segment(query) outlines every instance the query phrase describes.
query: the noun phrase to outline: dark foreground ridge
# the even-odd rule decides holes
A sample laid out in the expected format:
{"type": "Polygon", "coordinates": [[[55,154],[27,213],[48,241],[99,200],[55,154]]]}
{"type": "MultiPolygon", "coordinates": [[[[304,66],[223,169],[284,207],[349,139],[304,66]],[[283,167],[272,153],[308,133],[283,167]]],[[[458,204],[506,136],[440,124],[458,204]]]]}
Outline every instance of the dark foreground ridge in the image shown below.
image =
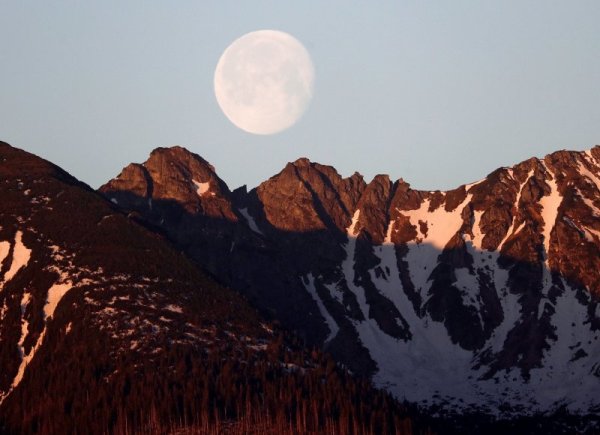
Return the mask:
{"type": "MultiPolygon", "coordinates": [[[[260,317],[240,295],[215,282],[160,236],[123,214],[115,205],[56,166],[30,154],[0,142],[0,386],[0,434],[135,433],[374,433],[425,433],[428,425],[412,408],[402,405],[389,395],[374,389],[366,379],[354,378],[319,351],[303,348],[299,341],[260,317]]],[[[226,208],[214,207],[226,215],[226,208]]]]}

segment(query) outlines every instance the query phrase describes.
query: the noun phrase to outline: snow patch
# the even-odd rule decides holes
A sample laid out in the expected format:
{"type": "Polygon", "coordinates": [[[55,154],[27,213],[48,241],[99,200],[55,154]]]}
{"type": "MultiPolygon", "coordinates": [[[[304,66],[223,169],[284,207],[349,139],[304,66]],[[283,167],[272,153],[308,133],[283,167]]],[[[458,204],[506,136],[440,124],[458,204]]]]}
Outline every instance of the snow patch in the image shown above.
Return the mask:
{"type": "Polygon", "coordinates": [[[7,256],[10,250],[10,243],[6,241],[2,241],[1,243],[0,241],[0,268],[2,263],[7,256]]]}
{"type": "MultiPolygon", "coordinates": [[[[9,394],[19,385],[22,380],[23,376],[28,365],[35,355],[39,348],[43,342],[46,332],[45,327],[39,336],[34,346],[30,350],[28,354],[24,355],[22,353],[22,359],[20,364],[16,375],[8,391],[0,396],[0,405],[4,401],[9,394]]],[[[23,352],[22,348],[20,352],[23,352]]]]}
{"type": "Polygon", "coordinates": [[[468,193],[471,189],[471,188],[480,184],[487,180],[485,179],[486,178],[478,180],[478,181],[467,184],[464,185],[465,191],[468,193]]]}
{"type": "Polygon", "coordinates": [[[32,251],[25,246],[22,241],[22,235],[23,235],[21,231],[17,231],[15,238],[15,243],[13,251],[13,256],[12,263],[9,270],[5,275],[4,280],[5,283],[11,280],[21,268],[25,267],[28,264],[32,251]]]}
{"type": "Polygon", "coordinates": [[[471,238],[471,242],[474,248],[481,250],[482,248],[482,240],[484,235],[482,234],[480,226],[481,217],[484,212],[483,210],[474,210],[474,215],[472,229],[473,236],[471,238]]]}
{"type": "Polygon", "coordinates": [[[317,304],[317,305],[322,316],[325,320],[330,331],[330,333],[324,342],[326,343],[333,339],[339,331],[339,327],[333,318],[328,311],[316,290],[315,284],[315,280],[311,272],[302,279],[302,281],[306,289],[317,304]]]}
{"type": "Polygon", "coordinates": [[[556,221],[558,213],[558,209],[562,201],[562,197],[559,193],[556,181],[553,179],[547,182],[551,189],[550,194],[541,198],[539,202],[542,208],[541,214],[544,222],[543,234],[546,266],[548,264],[548,257],[551,233],[556,221]]]}
{"type": "MultiPolygon", "coordinates": [[[[549,253],[551,233],[555,225],[558,214],[558,209],[562,201],[562,197],[560,194],[553,174],[548,167],[544,164],[545,168],[553,178],[547,182],[551,190],[549,195],[546,195],[540,199],[539,203],[541,207],[541,214],[543,222],[543,242],[544,248],[543,257],[544,263],[542,283],[543,286],[542,291],[543,298],[547,297],[549,290],[552,285],[552,276],[549,263],[549,253]]],[[[545,304],[541,301],[538,307],[538,319],[543,313],[545,304]]]]}
{"type": "Polygon", "coordinates": [[[470,193],[461,204],[452,211],[446,211],[442,205],[431,212],[429,211],[430,199],[424,200],[419,209],[413,210],[399,210],[401,214],[409,218],[411,224],[417,228],[417,233],[421,235],[417,237],[417,242],[421,242],[426,243],[440,250],[444,248],[448,242],[458,231],[463,223],[461,213],[464,207],[470,200],[472,195],[470,193]],[[422,232],[419,222],[424,222],[427,227],[426,234],[422,232]]]}
{"type": "Polygon", "coordinates": [[[24,352],[23,345],[29,330],[29,323],[25,316],[26,309],[31,297],[30,293],[25,292],[22,297],[20,305],[21,313],[21,336],[18,345],[19,351],[22,359],[24,352]]]}
{"type": "Polygon", "coordinates": [[[595,186],[598,191],[600,191],[600,180],[595,174],[588,170],[585,166],[580,163],[579,163],[578,167],[579,171],[579,173],[589,180],[595,186]]]}
{"type": "MultiPolygon", "coordinates": [[[[600,193],[600,179],[597,175],[590,171],[580,162],[578,165],[578,172],[583,176],[589,180],[596,188],[596,192],[600,193]]],[[[593,212],[594,216],[598,216],[598,208],[593,204],[593,200],[598,198],[591,197],[593,198],[587,198],[583,196],[582,192],[578,191],[579,196],[582,198],[585,203],[593,212]]]]}
{"type": "Polygon", "coordinates": [[[593,202],[593,201],[589,199],[582,195],[582,194],[578,189],[577,191],[579,196],[587,207],[591,210],[593,216],[596,217],[600,217],[600,212],[598,208],[593,202]]]}
{"type": "Polygon", "coordinates": [[[337,300],[340,304],[344,305],[343,296],[343,290],[339,288],[339,286],[335,284],[329,284],[323,283],[325,287],[329,290],[330,295],[337,300]]]}
{"type": "Polygon", "coordinates": [[[210,191],[210,183],[208,182],[199,182],[195,180],[192,180],[192,181],[196,188],[196,192],[200,197],[208,195],[211,196],[215,196],[215,193],[210,191]]]}
{"type": "Polygon", "coordinates": [[[30,361],[32,360],[43,341],[44,337],[45,337],[46,329],[44,329],[38,338],[38,339],[28,354],[23,356],[22,361],[20,365],[16,376],[11,386],[11,390],[15,388],[21,381],[25,370],[30,361]]]}
{"type": "Polygon", "coordinates": [[[596,243],[600,243],[600,231],[587,227],[583,227],[583,230],[585,233],[586,240],[589,242],[596,243]],[[593,239],[595,235],[596,239],[593,239]]]}
{"type": "Polygon", "coordinates": [[[246,220],[250,229],[256,233],[261,234],[259,235],[264,235],[257,225],[254,218],[250,215],[247,208],[240,208],[239,211],[246,220]]]}
{"type": "Polygon", "coordinates": [[[417,292],[424,296],[429,288],[428,282],[430,274],[437,264],[439,255],[453,236],[456,235],[463,223],[461,212],[471,199],[472,194],[468,194],[463,202],[451,211],[446,211],[442,205],[430,213],[429,209],[430,200],[426,199],[417,210],[397,210],[403,215],[409,218],[411,224],[417,228],[417,235],[415,242],[407,245],[408,251],[405,258],[410,265],[410,277],[417,292]],[[421,222],[425,224],[427,231],[422,231],[421,222]]]}
{"type": "Polygon", "coordinates": [[[43,309],[44,313],[44,319],[51,318],[57,306],[60,301],[64,296],[73,286],[71,282],[68,282],[60,284],[54,284],[48,291],[46,304],[45,304],[43,309]]]}
{"type": "MultiPolygon", "coordinates": [[[[497,251],[501,251],[503,246],[510,236],[518,233],[523,226],[524,222],[515,230],[516,221],[515,216],[516,218],[516,211],[513,215],[511,224],[505,236],[498,246],[497,251]]],[[[520,184],[519,190],[514,205],[513,209],[517,211],[519,210],[519,205],[523,190],[523,189],[529,180],[534,174],[534,170],[532,168],[529,172],[524,182],[520,184]]]]}
{"type": "Polygon", "coordinates": [[[354,267],[355,263],[356,237],[357,233],[356,226],[358,223],[360,215],[360,210],[356,210],[353,216],[350,226],[346,229],[347,237],[347,243],[343,246],[346,252],[346,256],[341,266],[342,271],[348,289],[354,293],[362,313],[365,318],[368,318],[369,309],[366,301],[366,297],[364,293],[364,289],[354,284],[355,276],[355,272],[354,267]]]}
{"type": "Polygon", "coordinates": [[[182,312],[183,314],[183,309],[179,306],[171,304],[165,306],[165,309],[172,312],[181,314],[182,312]]]}

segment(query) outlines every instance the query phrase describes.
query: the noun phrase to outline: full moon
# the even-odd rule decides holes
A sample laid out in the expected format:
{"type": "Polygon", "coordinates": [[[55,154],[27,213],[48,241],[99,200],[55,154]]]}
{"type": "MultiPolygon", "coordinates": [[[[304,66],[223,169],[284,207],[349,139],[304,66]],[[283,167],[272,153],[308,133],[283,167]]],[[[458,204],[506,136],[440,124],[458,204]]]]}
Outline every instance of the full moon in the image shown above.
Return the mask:
{"type": "Polygon", "coordinates": [[[244,131],[256,134],[265,135],[278,133],[295,124],[305,111],[312,97],[314,80],[314,68],[309,53],[299,41],[287,33],[274,30],[260,30],[245,34],[229,45],[219,59],[214,76],[214,90],[219,106],[230,121],[244,131]]]}

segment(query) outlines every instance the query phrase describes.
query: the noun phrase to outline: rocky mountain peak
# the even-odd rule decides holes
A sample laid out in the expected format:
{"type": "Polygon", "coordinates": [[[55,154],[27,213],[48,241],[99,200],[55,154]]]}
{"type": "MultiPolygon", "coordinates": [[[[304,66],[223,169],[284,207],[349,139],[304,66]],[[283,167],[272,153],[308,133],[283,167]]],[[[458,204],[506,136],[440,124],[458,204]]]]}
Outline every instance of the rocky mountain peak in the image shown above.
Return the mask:
{"type": "Polygon", "coordinates": [[[313,165],[313,161],[312,163],[308,158],[304,157],[300,157],[293,162],[287,163],[289,164],[296,167],[307,167],[313,165]]]}
{"type": "Polygon", "coordinates": [[[37,177],[52,176],[67,182],[79,185],[89,190],[91,189],[84,183],[79,181],[56,165],[13,147],[6,142],[0,141],[0,168],[3,174],[6,174],[6,178],[13,176],[26,175],[37,177]]]}
{"type": "Polygon", "coordinates": [[[364,236],[368,237],[370,241],[380,244],[384,242],[387,227],[389,203],[392,195],[393,184],[390,180],[389,176],[380,174],[375,176],[373,180],[367,185],[358,202],[355,207],[360,212],[355,230],[364,236]]]}
{"type": "Polygon", "coordinates": [[[168,148],[157,148],[152,151],[148,159],[142,164],[130,164],[114,179],[101,187],[100,191],[104,193],[114,202],[134,203],[139,208],[143,207],[151,211],[154,203],[161,202],[185,209],[189,213],[234,221],[238,218],[232,207],[231,193],[228,187],[216,174],[213,166],[197,154],[192,153],[182,147],[176,146],[168,148]]]}
{"type": "Polygon", "coordinates": [[[153,150],[144,165],[149,171],[153,171],[160,179],[163,171],[167,173],[172,173],[173,167],[184,175],[192,176],[196,176],[200,178],[208,179],[216,176],[214,167],[199,155],[195,154],[180,146],[174,146],[172,147],[159,147],[153,150]]]}
{"type": "Polygon", "coordinates": [[[358,172],[347,178],[343,178],[333,167],[312,162],[305,158],[301,158],[292,163],[288,163],[280,173],[258,186],[256,194],[264,206],[264,213],[269,223],[274,227],[281,230],[302,232],[329,229],[337,231],[344,231],[351,219],[351,212],[366,186],[362,176],[358,172]]]}

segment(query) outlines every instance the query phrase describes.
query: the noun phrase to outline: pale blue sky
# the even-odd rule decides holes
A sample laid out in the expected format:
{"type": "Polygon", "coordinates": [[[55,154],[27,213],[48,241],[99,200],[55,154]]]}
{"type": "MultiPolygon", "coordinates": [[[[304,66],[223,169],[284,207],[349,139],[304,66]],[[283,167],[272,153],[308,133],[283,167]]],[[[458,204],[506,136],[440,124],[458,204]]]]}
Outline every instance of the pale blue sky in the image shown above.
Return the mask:
{"type": "Polygon", "coordinates": [[[584,150],[600,142],[600,1],[482,1],[300,1],[294,2],[224,1],[0,1],[0,139],[45,157],[94,187],[115,176],[126,163],[144,161],[152,148],[180,144],[208,159],[232,189],[244,183],[252,187],[282,169],[285,163],[302,156],[336,167],[344,176],[358,170],[369,180],[378,172],[405,179],[418,189],[446,189],[481,178],[493,169],[563,148],[584,150]],[[316,70],[315,96],[303,118],[293,128],[273,136],[255,136],[238,129],[222,115],[213,93],[213,72],[221,52],[238,36],[257,29],[278,29],[294,35],[310,51],[316,70]]]}

